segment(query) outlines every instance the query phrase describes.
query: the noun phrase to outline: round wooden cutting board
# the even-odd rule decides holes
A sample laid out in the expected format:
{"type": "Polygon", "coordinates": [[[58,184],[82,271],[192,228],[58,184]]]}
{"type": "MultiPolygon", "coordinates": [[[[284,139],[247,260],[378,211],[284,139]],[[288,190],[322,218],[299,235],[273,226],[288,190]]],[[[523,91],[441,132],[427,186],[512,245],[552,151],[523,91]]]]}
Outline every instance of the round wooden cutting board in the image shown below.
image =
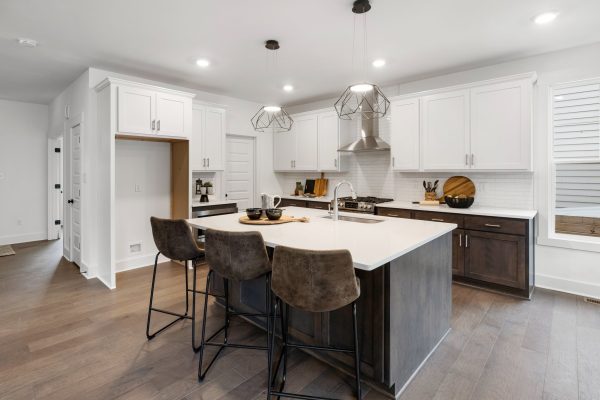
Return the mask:
{"type": "Polygon", "coordinates": [[[271,225],[282,224],[292,222],[309,222],[309,217],[301,217],[295,218],[297,217],[283,215],[279,220],[270,220],[266,218],[262,218],[258,220],[250,220],[247,216],[243,216],[239,218],[239,222],[243,224],[254,225],[271,225]]]}
{"type": "Polygon", "coordinates": [[[468,178],[464,176],[452,176],[444,183],[442,201],[445,196],[449,196],[464,195],[468,197],[475,197],[476,189],[474,183],[468,178]]]}

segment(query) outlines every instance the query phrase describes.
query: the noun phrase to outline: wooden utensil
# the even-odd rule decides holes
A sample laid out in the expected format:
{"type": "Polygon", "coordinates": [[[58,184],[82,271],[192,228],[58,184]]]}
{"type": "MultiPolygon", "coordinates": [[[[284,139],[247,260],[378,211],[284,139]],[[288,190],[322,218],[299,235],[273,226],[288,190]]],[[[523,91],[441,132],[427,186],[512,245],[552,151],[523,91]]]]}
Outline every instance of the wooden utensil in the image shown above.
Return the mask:
{"type": "Polygon", "coordinates": [[[300,217],[288,216],[284,215],[278,220],[270,220],[267,218],[262,218],[258,220],[250,220],[247,216],[243,216],[239,218],[239,222],[243,224],[254,225],[274,225],[287,223],[294,222],[299,222],[306,223],[310,221],[310,217],[300,217]]]}
{"type": "Polygon", "coordinates": [[[440,199],[440,201],[444,201],[444,196],[452,196],[463,195],[469,197],[475,197],[476,189],[474,183],[468,178],[464,176],[453,176],[448,179],[444,184],[443,189],[443,194],[440,199]]]}

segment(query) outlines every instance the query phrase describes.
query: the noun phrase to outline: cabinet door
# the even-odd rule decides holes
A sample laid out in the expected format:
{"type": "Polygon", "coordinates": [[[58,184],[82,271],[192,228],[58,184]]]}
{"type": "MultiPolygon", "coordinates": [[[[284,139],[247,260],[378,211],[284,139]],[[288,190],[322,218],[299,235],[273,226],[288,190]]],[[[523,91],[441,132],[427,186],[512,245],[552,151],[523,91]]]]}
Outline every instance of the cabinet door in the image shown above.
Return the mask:
{"type": "Polygon", "coordinates": [[[204,138],[203,142],[204,146],[203,154],[206,159],[206,169],[212,171],[224,170],[225,148],[226,131],[225,124],[225,110],[213,108],[206,108],[205,121],[204,138]]]}
{"type": "Polygon", "coordinates": [[[294,159],[294,169],[301,171],[314,171],[318,170],[318,120],[317,115],[311,115],[309,116],[301,117],[294,121],[295,127],[295,135],[296,142],[295,151],[296,155],[294,159]]]}
{"type": "Polygon", "coordinates": [[[336,112],[318,114],[318,169],[322,171],[340,171],[340,159],[338,151],[339,145],[339,118],[336,112]]]}
{"type": "Polygon", "coordinates": [[[190,158],[190,169],[193,171],[200,171],[206,169],[206,161],[203,152],[203,135],[205,120],[205,109],[202,107],[198,107],[194,106],[192,112],[192,133],[189,146],[190,158]]]}
{"type": "Polygon", "coordinates": [[[186,129],[186,120],[189,116],[191,109],[191,99],[186,97],[169,94],[165,93],[157,92],[156,97],[156,133],[160,135],[169,136],[188,137],[189,133],[186,129]]]}
{"type": "Polygon", "coordinates": [[[295,157],[296,149],[296,128],[294,125],[291,130],[287,132],[279,132],[273,133],[273,160],[274,170],[279,171],[293,171],[293,161],[295,157]]]}
{"type": "Polygon", "coordinates": [[[420,121],[419,104],[419,98],[407,100],[391,102],[391,157],[393,170],[402,171],[419,170],[420,167],[419,162],[420,121]]]}
{"type": "Polygon", "coordinates": [[[471,137],[472,169],[483,170],[526,170],[531,169],[531,115],[532,111],[531,84],[525,81],[517,81],[481,87],[471,90],[471,137]]]}
{"type": "Polygon", "coordinates": [[[422,124],[422,140],[423,170],[460,170],[469,168],[468,156],[470,152],[469,139],[469,90],[462,90],[423,97],[421,102],[422,108],[421,120],[422,124]]]}
{"type": "Polygon", "coordinates": [[[455,229],[453,232],[452,267],[452,274],[458,276],[464,276],[464,256],[465,236],[464,231],[460,229],[455,229]]]}
{"type": "Polygon", "coordinates": [[[527,289],[526,272],[526,238],[521,236],[465,230],[465,259],[464,270],[465,276],[483,281],[520,289],[527,289]]]}
{"type": "Polygon", "coordinates": [[[154,91],[139,88],[123,86],[118,86],[118,118],[117,116],[118,125],[117,129],[119,134],[141,134],[146,135],[156,133],[153,129],[153,123],[155,116],[155,105],[156,97],[154,91]]]}

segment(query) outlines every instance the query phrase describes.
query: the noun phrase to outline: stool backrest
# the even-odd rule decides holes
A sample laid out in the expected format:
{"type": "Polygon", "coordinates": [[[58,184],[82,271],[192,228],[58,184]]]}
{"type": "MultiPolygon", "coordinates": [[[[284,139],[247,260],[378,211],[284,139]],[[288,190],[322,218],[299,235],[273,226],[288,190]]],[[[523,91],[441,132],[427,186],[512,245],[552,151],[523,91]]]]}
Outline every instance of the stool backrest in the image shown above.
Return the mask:
{"type": "Polygon", "coordinates": [[[150,218],[154,242],[160,253],[168,258],[181,261],[196,259],[203,256],[204,252],[197,245],[194,239],[190,225],[184,219],[165,219],[154,217],[150,218]]]}
{"type": "Polygon", "coordinates": [[[259,232],[234,232],[214,230],[209,229],[205,231],[205,244],[206,260],[210,268],[223,277],[227,279],[242,281],[254,279],[271,271],[271,265],[262,236],[259,232]]]}
{"type": "Polygon", "coordinates": [[[336,310],[350,304],[360,296],[360,288],[356,277],[350,252],[346,250],[335,250],[319,251],[298,249],[282,246],[277,246],[274,251],[271,284],[273,292],[286,303],[295,308],[311,312],[324,312],[336,310]]]}

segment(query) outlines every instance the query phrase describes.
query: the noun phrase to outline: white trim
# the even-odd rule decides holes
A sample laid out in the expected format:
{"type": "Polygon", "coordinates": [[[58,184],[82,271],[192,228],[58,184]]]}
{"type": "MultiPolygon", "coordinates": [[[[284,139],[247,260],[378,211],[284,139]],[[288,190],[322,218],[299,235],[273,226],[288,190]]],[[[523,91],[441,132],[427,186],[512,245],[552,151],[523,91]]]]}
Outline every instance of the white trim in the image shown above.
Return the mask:
{"type": "MultiPolygon", "coordinates": [[[[127,271],[154,265],[153,264],[157,253],[148,254],[125,258],[120,260],[117,260],[115,264],[115,273],[127,271]]],[[[170,261],[170,259],[160,254],[158,261],[160,263],[166,262],[170,261]]]]}
{"type": "Polygon", "coordinates": [[[102,283],[108,288],[112,290],[115,289],[116,289],[116,285],[111,285],[99,276],[96,276],[95,279],[97,279],[102,283]]]}
{"type": "Polygon", "coordinates": [[[158,86],[131,81],[126,80],[112,77],[107,77],[94,88],[96,92],[99,92],[106,87],[110,85],[121,85],[137,87],[149,90],[181,96],[192,98],[197,97],[193,93],[170,89],[158,86]]]}
{"type": "Polygon", "coordinates": [[[600,285],[592,284],[591,283],[573,280],[542,274],[536,274],[536,287],[548,289],[572,294],[597,298],[600,298],[600,285]]]}
{"type": "Polygon", "coordinates": [[[13,235],[0,236],[0,245],[7,245],[21,243],[31,242],[36,241],[47,240],[47,231],[41,232],[36,232],[13,235]]]}

